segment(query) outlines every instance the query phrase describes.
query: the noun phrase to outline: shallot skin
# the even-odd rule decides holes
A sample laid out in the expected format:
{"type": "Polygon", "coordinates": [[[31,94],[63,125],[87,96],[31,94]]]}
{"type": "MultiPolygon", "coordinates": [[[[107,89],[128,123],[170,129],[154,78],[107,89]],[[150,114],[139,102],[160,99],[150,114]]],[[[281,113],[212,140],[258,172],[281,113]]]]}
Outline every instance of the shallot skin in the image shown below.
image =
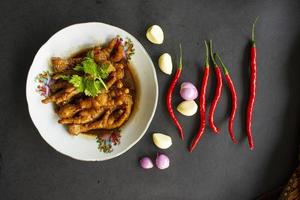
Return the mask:
{"type": "Polygon", "coordinates": [[[140,161],[140,166],[144,169],[149,169],[153,168],[154,165],[153,164],[152,160],[148,157],[143,157],[140,161]]]}
{"type": "Polygon", "coordinates": [[[157,168],[162,170],[168,168],[170,164],[170,161],[168,157],[164,154],[158,154],[156,158],[156,166],[157,168]]]}
{"type": "Polygon", "coordinates": [[[188,82],[184,82],[181,84],[180,93],[181,97],[185,100],[193,100],[197,98],[198,97],[198,93],[197,89],[192,83],[188,82]]]}

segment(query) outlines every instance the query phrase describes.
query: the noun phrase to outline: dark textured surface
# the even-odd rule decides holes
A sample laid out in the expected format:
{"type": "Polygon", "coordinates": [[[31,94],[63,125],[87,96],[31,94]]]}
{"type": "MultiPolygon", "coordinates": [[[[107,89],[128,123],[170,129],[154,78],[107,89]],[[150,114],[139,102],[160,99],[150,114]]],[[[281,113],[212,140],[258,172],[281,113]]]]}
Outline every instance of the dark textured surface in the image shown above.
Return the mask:
{"type": "MultiPolygon", "coordinates": [[[[235,1],[107,1],[21,1],[0,1],[0,45],[1,49],[0,98],[1,111],[0,120],[0,199],[6,200],[15,199],[70,199],[74,200],[87,199],[218,199],[253,199],[265,192],[277,188],[285,183],[296,166],[299,140],[300,94],[299,76],[300,72],[300,22],[300,4],[299,0],[235,1]],[[230,69],[239,97],[239,106],[235,128],[239,141],[239,145],[233,145],[227,134],[225,116],[228,111],[228,92],[223,92],[222,100],[217,109],[216,118],[217,124],[221,124],[222,133],[216,137],[208,130],[193,154],[189,154],[186,149],[187,144],[197,129],[198,117],[180,118],[186,134],[186,141],[181,142],[173,125],[168,117],[164,103],[164,97],[170,77],[163,74],[157,69],[160,91],[159,101],[155,117],[147,133],[138,144],[125,154],[115,159],[104,162],[85,162],[77,161],[60,154],[47,145],[39,135],[30,119],[25,98],[25,84],[27,72],[34,56],[38,49],[50,36],[63,27],[76,23],[89,21],[97,21],[111,24],[123,28],[138,38],[150,55],[155,64],[159,55],[166,51],[176,56],[179,41],[183,44],[184,56],[184,66],[182,80],[189,80],[196,84],[200,83],[204,49],[202,41],[209,38],[214,39],[215,47],[220,51],[224,61],[230,69]],[[257,15],[261,16],[257,26],[258,70],[258,92],[253,124],[254,135],[256,147],[253,152],[249,151],[242,124],[247,95],[248,40],[252,22],[257,15]],[[173,136],[173,146],[165,152],[171,157],[171,167],[163,172],[155,169],[147,171],[139,169],[137,159],[144,154],[154,155],[157,150],[152,144],[150,134],[154,131],[167,133],[173,136]],[[150,44],[144,36],[146,28],[152,24],[160,24],[165,32],[166,39],[163,45],[157,46],[150,44]]],[[[210,81],[208,102],[212,99],[213,77],[210,81]]]]}

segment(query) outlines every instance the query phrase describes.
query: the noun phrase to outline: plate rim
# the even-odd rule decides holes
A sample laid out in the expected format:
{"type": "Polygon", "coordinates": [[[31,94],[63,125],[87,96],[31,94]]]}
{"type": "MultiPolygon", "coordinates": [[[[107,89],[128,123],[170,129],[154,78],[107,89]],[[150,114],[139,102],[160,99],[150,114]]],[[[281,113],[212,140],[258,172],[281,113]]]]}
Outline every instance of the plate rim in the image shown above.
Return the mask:
{"type": "Polygon", "coordinates": [[[147,131],[151,123],[156,112],[159,94],[159,90],[157,76],[154,63],[153,62],[150,56],[144,47],[138,39],[128,32],[123,29],[113,25],[101,22],[85,22],[81,23],[76,23],[65,27],[60,29],[56,32],[48,39],[41,46],[36,52],[29,69],[27,73],[26,82],[26,89],[25,87],[27,107],[29,114],[31,120],[37,130],[39,134],[43,139],[51,148],[65,156],[70,157],[76,160],[83,161],[104,161],[112,159],[117,157],[125,153],[131,149],[134,145],[138,143],[145,134],[147,131]],[[36,59],[38,54],[48,42],[52,39],[57,35],[63,31],[70,28],[81,25],[87,24],[100,25],[109,26],[113,28],[124,32],[129,36],[136,40],[141,47],[141,49],[146,56],[146,58],[150,61],[151,69],[153,73],[154,77],[155,93],[155,97],[154,106],[152,110],[152,112],[148,121],[144,129],[138,138],[123,150],[113,155],[113,156],[102,159],[101,158],[101,157],[93,159],[81,159],[77,157],[70,155],[67,154],[57,149],[50,144],[49,143],[43,136],[37,126],[32,117],[32,111],[30,111],[29,98],[29,80],[30,82],[29,77],[32,67],[33,64],[36,59]]]}

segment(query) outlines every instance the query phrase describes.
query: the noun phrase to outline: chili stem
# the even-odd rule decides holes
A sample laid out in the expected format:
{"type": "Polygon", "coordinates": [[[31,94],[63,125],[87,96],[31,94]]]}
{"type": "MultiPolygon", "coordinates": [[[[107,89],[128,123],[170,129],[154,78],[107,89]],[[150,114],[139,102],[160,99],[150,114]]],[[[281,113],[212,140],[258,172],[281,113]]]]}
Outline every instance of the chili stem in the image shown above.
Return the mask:
{"type": "Polygon", "coordinates": [[[252,45],[255,45],[255,27],[257,22],[259,18],[259,17],[258,15],[255,19],[254,23],[252,25],[252,34],[251,39],[252,45]]]}
{"type": "Polygon", "coordinates": [[[221,64],[221,65],[224,70],[225,74],[228,74],[228,69],[227,68],[218,54],[219,53],[214,53],[214,56],[217,60],[218,58],[218,60],[221,64]]]}
{"type": "Polygon", "coordinates": [[[215,67],[216,66],[217,66],[216,60],[215,59],[213,55],[213,49],[212,40],[209,41],[210,49],[210,56],[215,67]]]}
{"type": "Polygon", "coordinates": [[[179,60],[179,64],[178,68],[181,69],[183,64],[182,63],[182,51],[181,42],[179,45],[180,55],[179,60]]]}
{"type": "Polygon", "coordinates": [[[205,64],[205,67],[209,67],[209,48],[206,40],[204,41],[206,50],[205,64]]]}

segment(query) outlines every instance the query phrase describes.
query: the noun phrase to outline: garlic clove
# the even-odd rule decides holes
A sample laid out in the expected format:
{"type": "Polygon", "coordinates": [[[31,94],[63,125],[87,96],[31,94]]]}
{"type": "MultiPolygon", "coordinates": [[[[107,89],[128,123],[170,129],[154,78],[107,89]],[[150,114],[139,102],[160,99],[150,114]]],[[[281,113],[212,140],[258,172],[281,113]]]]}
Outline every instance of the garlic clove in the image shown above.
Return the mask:
{"type": "Polygon", "coordinates": [[[160,26],[156,25],[152,25],[154,26],[149,27],[146,33],[146,36],[149,41],[155,44],[162,44],[164,39],[164,34],[160,26]]]}
{"type": "Polygon", "coordinates": [[[178,112],[179,112],[184,115],[187,116],[191,116],[195,114],[197,112],[198,106],[195,102],[196,101],[190,100],[186,100],[188,101],[184,101],[180,103],[177,107],[178,112]]]}
{"type": "Polygon", "coordinates": [[[161,70],[163,72],[169,75],[172,73],[172,69],[173,67],[172,63],[172,59],[170,55],[171,54],[166,53],[162,54],[159,58],[158,63],[159,67],[161,70]]]}
{"type": "Polygon", "coordinates": [[[172,140],[170,136],[160,133],[153,133],[152,137],[153,139],[154,144],[159,148],[164,149],[165,149],[169,148],[172,144],[172,140]]]}

